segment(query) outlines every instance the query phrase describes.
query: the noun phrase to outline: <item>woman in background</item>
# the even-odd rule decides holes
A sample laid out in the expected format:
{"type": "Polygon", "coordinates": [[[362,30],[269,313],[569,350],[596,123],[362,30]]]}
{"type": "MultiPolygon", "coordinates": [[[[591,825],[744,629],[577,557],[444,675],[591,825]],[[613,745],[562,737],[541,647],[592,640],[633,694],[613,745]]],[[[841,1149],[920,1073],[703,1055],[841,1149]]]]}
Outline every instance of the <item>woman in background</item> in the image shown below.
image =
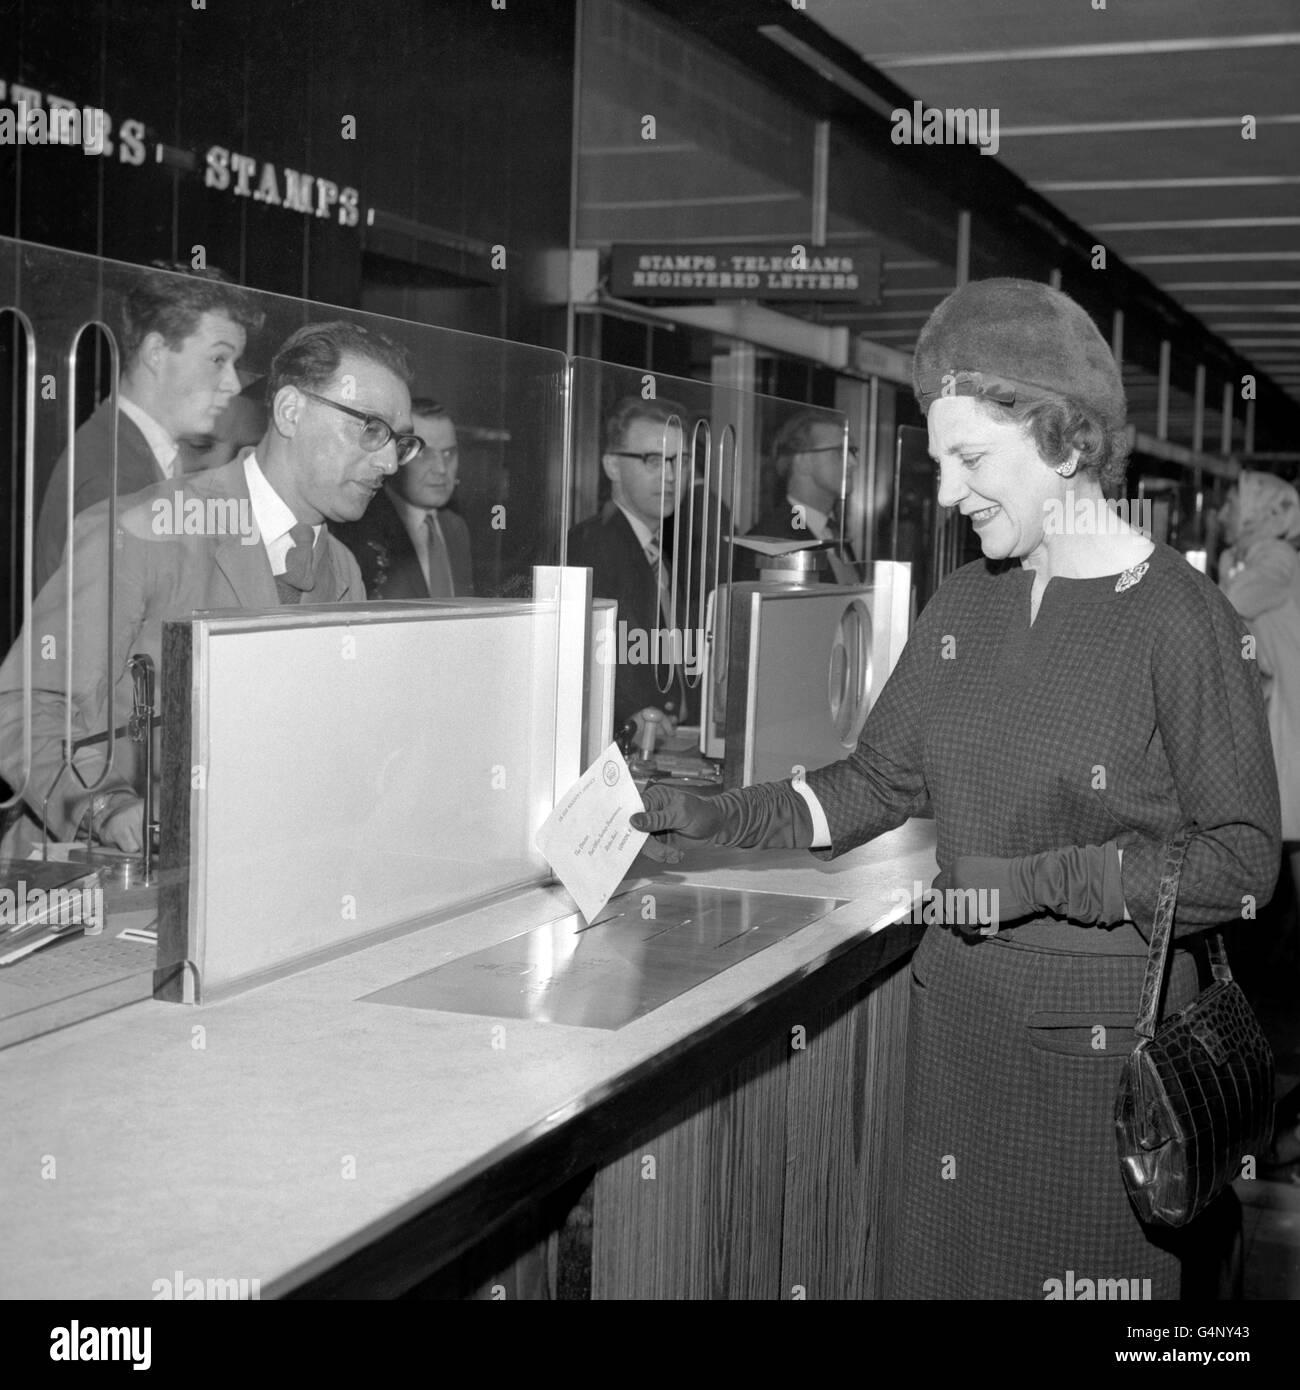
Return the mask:
{"type": "Polygon", "coordinates": [[[1265,683],[1271,737],[1278,770],[1283,832],[1294,871],[1300,872],[1300,557],[1291,541],[1300,537],[1300,496],[1292,485],[1271,474],[1243,471],[1219,515],[1228,547],[1220,557],[1219,583],[1231,603],[1246,621],[1256,639],[1256,654],[1265,683]]]}
{"type": "MultiPolygon", "coordinates": [[[[1295,976],[1300,957],[1300,559],[1293,543],[1300,539],[1300,496],[1292,485],[1271,474],[1243,471],[1219,515],[1228,547],[1220,557],[1219,582],[1226,596],[1250,627],[1256,643],[1256,655],[1267,693],[1269,726],[1279,782],[1283,844],[1283,871],[1273,915],[1284,915],[1280,942],[1271,943],[1256,967],[1262,992],[1281,985],[1283,1009],[1293,1018],[1300,980],[1295,976]]],[[[1292,1181],[1300,1181],[1300,1091],[1280,1101],[1270,1168],[1286,1170],[1292,1181]]],[[[1247,948],[1245,964],[1253,958],[1247,948]]]]}

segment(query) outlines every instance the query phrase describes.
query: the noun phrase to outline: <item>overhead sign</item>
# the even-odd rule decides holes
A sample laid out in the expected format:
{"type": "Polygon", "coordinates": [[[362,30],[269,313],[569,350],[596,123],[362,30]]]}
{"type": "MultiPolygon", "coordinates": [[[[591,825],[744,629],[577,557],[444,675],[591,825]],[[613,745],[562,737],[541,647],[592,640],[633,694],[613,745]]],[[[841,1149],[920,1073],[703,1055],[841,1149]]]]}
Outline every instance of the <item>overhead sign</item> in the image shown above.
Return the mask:
{"type": "Polygon", "coordinates": [[[610,292],[617,297],[632,299],[713,300],[741,299],[795,301],[848,302],[868,305],[880,302],[881,258],[880,250],[865,243],[820,247],[798,243],[762,245],[735,243],[684,246],[672,243],[629,243],[611,247],[610,292]]]}
{"type": "Polygon", "coordinates": [[[12,108],[0,105],[0,143],[31,146],[62,145],[80,148],[84,153],[134,167],[155,163],[188,173],[202,168],[204,185],[209,189],[337,223],[344,227],[359,227],[364,212],[366,225],[374,225],[375,209],[362,207],[360,192],[319,175],[303,172],[220,145],[210,146],[201,154],[159,142],[140,120],[132,118],[116,120],[103,108],[79,107],[72,101],[25,85],[0,79],[0,103],[12,103],[12,108]]]}

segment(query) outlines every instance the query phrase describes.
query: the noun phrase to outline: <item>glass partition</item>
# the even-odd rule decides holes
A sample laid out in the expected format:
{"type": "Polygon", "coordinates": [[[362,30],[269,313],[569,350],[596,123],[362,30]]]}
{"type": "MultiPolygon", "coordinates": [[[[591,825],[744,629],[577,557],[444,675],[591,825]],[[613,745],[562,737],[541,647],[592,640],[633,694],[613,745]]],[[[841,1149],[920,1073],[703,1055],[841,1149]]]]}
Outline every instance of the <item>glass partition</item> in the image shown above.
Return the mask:
{"type": "MultiPolygon", "coordinates": [[[[758,578],[757,551],[734,537],[765,535],[778,547],[822,541],[834,583],[863,580],[862,509],[843,505],[862,485],[864,465],[843,413],[700,381],[646,373],[597,361],[236,287],[202,274],[146,269],[0,238],[0,437],[5,441],[4,662],[0,670],[0,767],[5,879],[82,885],[96,872],[108,929],[0,966],[0,1034],[23,989],[29,1002],[59,989],[59,963],[89,953],[79,977],[148,995],[155,969],[176,972],[183,959],[155,949],[158,888],[186,854],[154,788],[168,732],[161,715],[169,659],[163,628],[201,612],[260,611],[291,604],[454,603],[530,597],[534,564],[592,564],[597,597],[618,599],[623,627],[666,630],[671,641],[650,665],[654,689],[628,704],[616,681],[615,727],[646,706],[668,710],[674,723],[699,721],[709,595],[726,582],[758,578]],[[642,524],[603,544],[602,522],[623,519],[629,486],[642,524]],[[649,610],[636,604],[650,576],[649,610]]],[[[429,732],[367,705],[354,719],[384,727],[393,766],[430,747],[429,732]]],[[[271,661],[254,677],[272,689],[286,678],[271,661]]],[[[431,722],[438,721],[437,681],[428,685],[431,722]]],[[[312,816],[312,807],[285,806],[284,816],[312,816]]]]}
{"type": "MultiPolygon", "coordinates": [[[[825,442],[834,474],[829,491],[838,497],[852,491],[858,468],[858,441],[846,439],[847,421],[843,412],[738,389],[723,384],[643,371],[592,359],[576,358],[572,364],[572,468],[570,502],[570,526],[597,511],[610,494],[611,480],[601,458],[615,406],[642,400],[650,414],[665,402],[680,406],[688,433],[707,429],[713,448],[712,486],[718,486],[718,459],[726,435],[727,487],[730,483],[731,438],[735,437],[735,531],[742,536],[771,515],[774,505],[784,501],[783,481],[789,474],[788,444],[798,423],[824,429],[814,441],[809,435],[805,442],[818,446],[825,442]]],[[[702,440],[696,466],[696,480],[702,484],[705,462],[702,440]]]]}
{"type": "MultiPolygon", "coordinates": [[[[257,610],[292,604],[530,598],[532,566],[556,563],[561,555],[566,485],[564,354],[239,288],[198,273],[147,269],[0,238],[5,652],[0,670],[0,802],[3,803],[6,886],[45,878],[78,887],[88,852],[105,893],[107,927],[97,942],[79,932],[0,969],[0,1032],[6,1007],[56,990],[60,962],[82,978],[126,977],[179,964],[153,956],[160,846],[159,801],[153,791],[167,729],[160,729],[164,623],[212,610],[257,610]],[[76,972],[70,969],[76,951],[94,953],[76,972]]],[[[391,757],[399,761],[429,730],[392,723],[391,757]]],[[[286,806],[283,815],[311,817],[313,808],[286,806]]],[[[353,711],[358,722],[375,720],[375,708],[353,711]]]]}
{"type": "Polygon", "coordinates": [[[855,583],[861,576],[851,536],[844,530],[842,501],[860,479],[862,466],[843,413],[731,388],[578,358],[572,362],[571,523],[566,539],[565,564],[592,566],[594,595],[620,601],[615,690],[615,727],[625,726],[648,707],[690,727],[699,723],[704,699],[700,676],[710,630],[709,596],[722,583],[758,579],[758,552],[739,539],[760,535],[786,547],[834,538],[836,576],[855,583]],[[666,645],[653,646],[653,634],[662,628],[671,634],[666,645]]]}

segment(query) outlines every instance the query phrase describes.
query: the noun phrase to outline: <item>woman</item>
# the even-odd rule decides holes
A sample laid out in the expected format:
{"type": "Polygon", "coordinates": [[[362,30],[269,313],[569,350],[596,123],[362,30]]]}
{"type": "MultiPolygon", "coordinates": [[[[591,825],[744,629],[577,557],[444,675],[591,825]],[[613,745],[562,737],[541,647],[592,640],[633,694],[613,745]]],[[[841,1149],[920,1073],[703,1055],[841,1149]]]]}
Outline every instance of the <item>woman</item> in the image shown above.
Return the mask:
{"type": "MultiPolygon", "coordinates": [[[[1219,515],[1228,547],[1220,557],[1219,586],[1251,629],[1256,641],[1256,657],[1267,688],[1268,719],[1279,784],[1287,903],[1283,940],[1258,964],[1264,974],[1283,981],[1284,998],[1293,999],[1297,893],[1300,888],[1300,561],[1293,544],[1300,536],[1300,497],[1293,486],[1271,474],[1243,471],[1219,515]]],[[[1294,1115],[1300,1104],[1300,1090],[1280,1102],[1268,1168],[1300,1182],[1300,1124],[1294,1115]]]]}
{"type": "Polygon", "coordinates": [[[1232,605],[1248,623],[1257,641],[1257,657],[1267,688],[1268,716],[1280,787],[1283,837],[1293,852],[1293,868],[1300,870],[1300,731],[1300,558],[1291,542],[1300,536],[1300,497],[1294,487],[1274,475],[1243,471],[1219,516],[1229,548],[1220,557],[1220,586],[1232,605]]]}
{"type": "Polygon", "coordinates": [[[919,337],[913,376],[939,472],[939,502],[971,518],[986,557],[953,574],[925,609],[851,756],[794,783],[765,784],[707,800],[652,786],[634,826],[726,845],[811,847],[824,858],[844,853],[932,806],[942,887],[998,889],[998,932],[987,936],[929,926],[913,960],[909,1032],[904,1219],[895,1297],[1043,1298],[1073,1270],[1075,1278],[1150,1278],[1153,1298],[1178,1297],[1184,1233],[1147,1231],[1131,1209],[1118,1168],[1113,1101],[1134,1026],[1166,841],[1187,821],[1197,828],[1184,863],[1166,1008],[1176,1008],[1198,991],[1188,937],[1242,913],[1245,894],[1265,903],[1277,872],[1278,808],[1258,672],[1242,655],[1243,625],[1219,592],[1177,553],[1126,524],[1103,501],[1125,472],[1124,395],[1114,357],[1086,313],[1064,294],[1037,283],[1000,279],[968,284],[941,303],[919,337]]]}

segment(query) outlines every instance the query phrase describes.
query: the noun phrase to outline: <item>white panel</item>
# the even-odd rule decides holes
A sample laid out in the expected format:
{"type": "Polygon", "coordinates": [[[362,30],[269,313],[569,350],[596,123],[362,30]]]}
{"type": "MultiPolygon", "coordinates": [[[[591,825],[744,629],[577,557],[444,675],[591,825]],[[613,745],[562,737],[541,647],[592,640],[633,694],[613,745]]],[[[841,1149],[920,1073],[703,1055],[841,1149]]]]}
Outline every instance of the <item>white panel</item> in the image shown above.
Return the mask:
{"type": "Polygon", "coordinates": [[[534,566],[534,597],[558,606],[558,624],[556,635],[558,650],[555,708],[565,716],[556,722],[553,767],[553,801],[558,802],[586,769],[583,721],[589,678],[584,666],[584,654],[592,648],[591,573],[589,569],[554,566],[534,566]]]}
{"type": "Polygon", "coordinates": [[[203,905],[200,970],[204,995],[234,980],[412,918],[432,915],[549,875],[532,836],[551,807],[556,714],[556,613],[523,605],[514,611],[430,610],[427,621],[336,623],[258,631],[212,629],[207,643],[209,749],[198,754],[207,766],[207,791],[196,795],[192,813],[208,874],[197,897],[203,905]]]}
{"type": "Polygon", "coordinates": [[[879,560],[873,564],[872,605],[874,647],[872,661],[876,691],[882,688],[897,663],[908,638],[911,607],[911,563],[879,560]]]}
{"type": "Polygon", "coordinates": [[[588,679],[585,714],[585,736],[583,770],[590,766],[613,739],[613,716],[616,663],[608,658],[608,653],[615,651],[617,603],[611,600],[596,599],[592,602],[590,636],[592,659],[587,663],[588,679]]]}

